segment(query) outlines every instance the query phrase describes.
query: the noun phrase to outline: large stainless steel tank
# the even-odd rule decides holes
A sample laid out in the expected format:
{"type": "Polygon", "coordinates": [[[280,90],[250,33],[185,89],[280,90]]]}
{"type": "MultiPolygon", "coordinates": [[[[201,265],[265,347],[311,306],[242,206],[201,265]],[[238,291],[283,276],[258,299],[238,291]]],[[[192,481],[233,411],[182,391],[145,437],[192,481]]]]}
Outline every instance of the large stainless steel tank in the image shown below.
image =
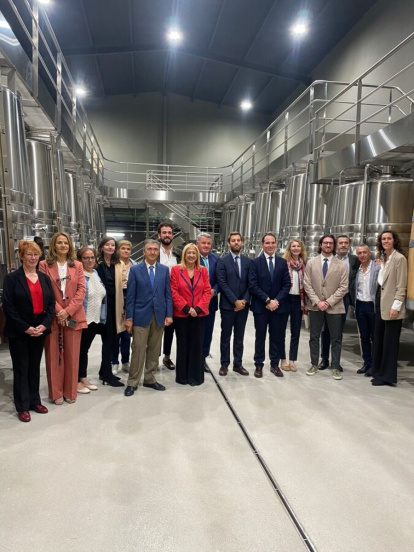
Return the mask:
{"type": "Polygon", "coordinates": [[[285,204],[281,224],[281,244],[283,250],[291,237],[298,237],[302,234],[303,225],[304,207],[306,191],[306,183],[307,177],[306,173],[303,173],[292,176],[289,180],[287,184],[285,204]]]}
{"type": "MultiPolygon", "coordinates": [[[[280,187],[271,191],[270,198],[270,206],[268,216],[268,220],[267,227],[265,232],[271,232],[275,234],[278,240],[280,239],[281,221],[284,204],[285,196],[285,186],[280,186],[280,187]]],[[[260,238],[261,241],[261,235],[260,238]]]]}
{"type": "Polygon", "coordinates": [[[106,228],[104,210],[104,197],[101,195],[97,195],[96,200],[97,223],[96,228],[96,238],[98,242],[103,236],[106,232],[106,228]]]}
{"type": "MultiPolygon", "coordinates": [[[[410,179],[404,179],[395,176],[385,175],[380,178],[371,180],[368,184],[368,192],[366,226],[367,243],[374,253],[377,235],[386,229],[391,229],[398,233],[404,248],[408,250],[412,213],[414,202],[414,181],[410,179]]],[[[335,186],[331,192],[329,200],[328,211],[327,230],[336,236],[343,234],[349,235],[354,248],[362,241],[364,232],[362,227],[363,219],[362,207],[363,187],[363,180],[353,183],[335,186]]]]}
{"type": "Polygon", "coordinates": [[[4,162],[5,168],[8,174],[7,184],[10,188],[10,197],[12,233],[13,238],[18,241],[26,236],[32,235],[33,231],[33,218],[32,199],[33,189],[29,170],[26,143],[25,129],[20,95],[13,92],[6,87],[1,87],[0,90],[2,94],[5,120],[5,130],[7,153],[7,157],[4,162]]]}
{"type": "Polygon", "coordinates": [[[43,238],[44,245],[48,246],[54,233],[58,230],[57,223],[57,207],[56,192],[54,184],[53,171],[51,156],[51,149],[49,145],[45,143],[29,139],[27,142],[27,147],[30,173],[33,184],[33,203],[34,225],[34,234],[43,238]]]}
{"type": "Polygon", "coordinates": [[[243,209],[241,209],[241,215],[240,222],[238,226],[239,231],[244,238],[244,247],[246,251],[250,251],[252,247],[252,241],[255,224],[256,216],[256,211],[254,199],[254,196],[250,196],[243,201],[243,209]]]}
{"type": "Polygon", "coordinates": [[[63,153],[57,148],[55,153],[56,173],[56,183],[58,190],[58,215],[60,220],[61,230],[68,233],[72,232],[71,224],[70,207],[67,187],[66,174],[64,168],[64,164],[63,153]]]}
{"type": "Polygon", "coordinates": [[[319,238],[323,235],[326,221],[329,197],[332,186],[329,184],[311,184],[310,186],[308,199],[306,201],[303,226],[303,232],[302,237],[309,257],[318,254],[319,238]]]}
{"type": "Polygon", "coordinates": [[[80,245],[80,219],[81,221],[80,212],[80,203],[81,199],[78,190],[78,185],[76,175],[71,172],[65,172],[65,178],[66,190],[68,201],[68,206],[70,218],[70,225],[72,238],[77,249],[80,245]]]}

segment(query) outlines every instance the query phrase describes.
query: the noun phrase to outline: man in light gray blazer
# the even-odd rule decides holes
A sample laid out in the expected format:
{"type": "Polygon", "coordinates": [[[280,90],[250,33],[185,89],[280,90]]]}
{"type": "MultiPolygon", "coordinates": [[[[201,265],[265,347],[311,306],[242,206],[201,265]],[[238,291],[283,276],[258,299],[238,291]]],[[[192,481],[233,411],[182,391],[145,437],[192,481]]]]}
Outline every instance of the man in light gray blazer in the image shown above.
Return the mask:
{"type": "Polygon", "coordinates": [[[356,249],[356,253],[361,265],[355,269],[351,280],[350,289],[351,303],[354,307],[358,326],[364,364],[361,368],[357,370],[357,374],[365,374],[372,369],[373,355],[373,347],[375,323],[375,310],[374,306],[378,275],[380,269],[380,265],[371,260],[371,253],[369,247],[364,244],[360,244],[356,249]]]}
{"type": "Polygon", "coordinates": [[[310,345],[311,367],[306,373],[312,376],[319,371],[318,365],[320,336],[325,322],[329,329],[331,342],[332,362],[332,374],[334,379],[341,380],[340,362],[342,341],[342,316],[345,312],[343,298],[348,291],[348,272],[346,264],[335,257],[335,249],[336,243],[333,235],[325,235],[319,241],[319,255],[309,260],[305,269],[304,286],[307,297],[307,305],[309,313],[310,331],[310,345]]]}

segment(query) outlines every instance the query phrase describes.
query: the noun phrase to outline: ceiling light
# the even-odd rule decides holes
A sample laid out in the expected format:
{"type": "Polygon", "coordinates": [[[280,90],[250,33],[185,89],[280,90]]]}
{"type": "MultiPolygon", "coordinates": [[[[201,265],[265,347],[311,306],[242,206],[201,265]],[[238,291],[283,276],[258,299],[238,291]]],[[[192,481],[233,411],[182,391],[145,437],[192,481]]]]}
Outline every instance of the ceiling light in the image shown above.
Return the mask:
{"type": "Polygon", "coordinates": [[[308,32],[309,29],[306,21],[298,21],[292,26],[290,30],[292,35],[299,38],[305,36],[308,32]]]}
{"type": "Polygon", "coordinates": [[[86,96],[88,92],[87,91],[84,87],[80,86],[77,86],[74,91],[75,95],[77,98],[81,98],[86,96]]]}
{"type": "Polygon", "coordinates": [[[125,235],[124,233],[116,232],[112,232],[108,230],[108,234],[107,235],[114,238],[121,238],[125,237],[125,235]]]}
{"type": "Polygon", "coordinates": [[[49,4],[51,3],[50,0],[39,0],[40,3],[45,4],[49,4]]]}
{"type": "Polygon", "coordinates": [[[181,42],[183,38],[183,34],[182,33],[179,29],[173,28],[168,31],[167,36],[168,41],[173,44],[177,44],[181,42]]]}
{"type": "Polygon", "coordinates": [[[241,109],[244,111],[248,111],[253,108],[253,103],[249,100],[243,100],[240,104],[241,109]]]}

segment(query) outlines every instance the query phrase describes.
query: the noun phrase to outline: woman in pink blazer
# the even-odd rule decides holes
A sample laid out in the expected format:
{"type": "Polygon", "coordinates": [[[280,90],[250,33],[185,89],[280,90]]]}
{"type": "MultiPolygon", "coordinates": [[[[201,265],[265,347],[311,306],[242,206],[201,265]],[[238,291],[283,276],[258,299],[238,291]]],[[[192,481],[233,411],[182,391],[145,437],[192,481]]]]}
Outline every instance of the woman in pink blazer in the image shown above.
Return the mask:
{"type": "Polygon", "coordinates": [[[182,384],[199,385],[204,382],[204,364],[203,345],[205,316],[207,315],[211,294],[211,289],[208,272],[205,267],[200,266],[200,257],[198,249],[194,244],[187,244],[183,251],[181,264],[171,267],[171,287],[172,293],[174,325],[176,333],[177,345],[176,370],[176,382],[182,384]]]}
{"type": "Polygon", "coordinates": [[[51,334],[46,337],[45,346],[45,356],[50,400],[57,405],[62,405],[64,400],[69,403],[74,403],[77,396],[77,386],[81,330],[87,327],[86,317],[83,304],[86,288],[82,264],[75,260],[75,254],[73,244],[69,235],[63,231],[55,234],[52,238],[46,260],[40,261],[39,270],[50,277],[55,298],[55,316],[51,328],[51,334]]]}

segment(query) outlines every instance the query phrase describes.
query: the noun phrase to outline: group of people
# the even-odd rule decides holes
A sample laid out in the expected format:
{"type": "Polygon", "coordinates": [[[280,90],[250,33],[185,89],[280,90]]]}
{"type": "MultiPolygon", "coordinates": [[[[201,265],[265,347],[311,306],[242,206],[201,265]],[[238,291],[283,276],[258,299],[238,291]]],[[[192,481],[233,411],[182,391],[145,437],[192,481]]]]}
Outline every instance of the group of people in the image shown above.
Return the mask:
{"type": "Polygon", "coordinates": [[[250,375],[243,365],[244,337],[249,310],[253,312],[255,330],[254,377],[261,378],[263,374],[266,338],[269,333],[270,370],[276,377],[283,377],[283,371],[295,372],[303,314],[309,314],[311,368],[306,373],[311,376],[329,367],[329,349],[333,379],[343,379],[340,362],[343,330],[349,305],[354,305],[360,336],[364,364],[357,372],[372,377],[372,385],[392,385],[396,383],[399,339],[405,312],[407,265],[398,236],[392,231],[381,232],[377,242],[378,260],[372,260],[368,245],[358,245],[355,255],[350,255],[350,237],[326,235],[319,240],[319,255],[308,260],[304,244],[298,239],[289,240],[282,258],[276,254],[277,240],[273,232],[262,236],[262,253],[253,260],[243,254],[243,238],[239,232],[231,232],[228,238],[228,253],[220,257],[212,253],[212,236],[202,232],[195,243],[187,244],[180,255],[172,248],[173,228],[171,222],[163,222],[158,227],[158,240],[145,240],[143,261],[137,264],[130,260],[131,243],[123,239],[119,244],[109,235],[100,240],[97,252],[88,245],[75,252],[71,238],[66,232],[59,232],[53,236],[45,259],[39,262],[41,250],[34,241],[22,240],[19,244],[20,268],[5,277],[3,295],[3,306],[6,317],[4,335],[8,337],[14,373],[13,394],[19,421],[30,422],[30,411],[48,413],[39,396],[40,364],[44,347],[50,401],[57,405],[76,402],[77,394],[87,394],[98,389],[87,377],[88,353],[96,334],[101,334],[102,350],[99,377],[103,384],[124,388],[117,371],[120,347],[122,369],[129,374],[124,396],[134,395],[143,374],[143,386],[159,391],[166,390],[156,379],[163,337],[163,365],[176,373],[177,384],[196,386],[204,383],[204,373],[209,371],[208,361],[217,309],[221,314],[220,360],[219,376],[227,376],[231,360],[233,371],[242,376],[250,375]],[[176,338],[176,363],[170,358],[174,334],[176,338]],[[287,355],[286,330],[290,317],[290,343],[287,355]]]}

